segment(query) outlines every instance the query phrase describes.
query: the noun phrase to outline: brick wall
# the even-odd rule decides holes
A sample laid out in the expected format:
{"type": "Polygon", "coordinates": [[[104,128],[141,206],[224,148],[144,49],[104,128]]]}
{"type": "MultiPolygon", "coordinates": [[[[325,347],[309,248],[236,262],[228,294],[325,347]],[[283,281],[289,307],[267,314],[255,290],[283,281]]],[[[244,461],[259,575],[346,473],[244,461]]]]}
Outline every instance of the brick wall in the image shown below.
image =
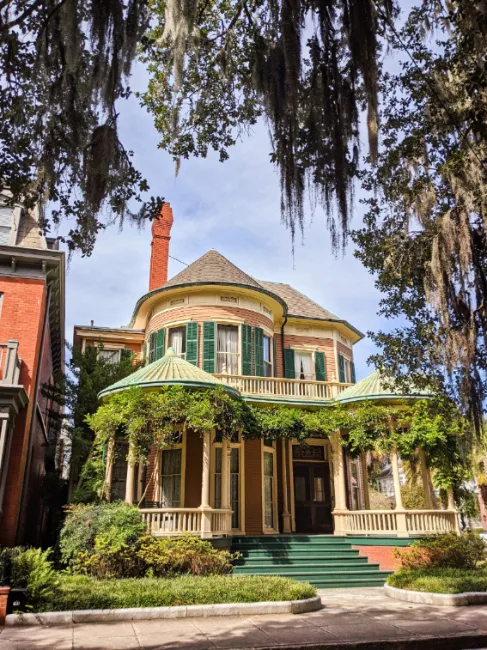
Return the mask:
{"type": "Polygon", "coordinates": [[[393,555],[396,548],[400,548],[400,550],[408,552],[409,547],[379,546],[371,546],[353,545],[352,548],[358,550],[360,556],[368,558],[369,562],[379,564],[381,570],[398,570],[401,566],[401,561],[393,555]]]}
{"type": "Polygon", "coordinates": [[[164,203],[159,217],[152,222],[152,236],[149,283],[149,292],[164,285],[167,280],[170,233],[173,222],[173,214],[169,203],[164,203]]]}
{"type": "Polygon", "coordinates": [[[346,358],[350,360],[353,360],[353,350],[347,346],[346,346],[339,341],[337,343],[337,349],[338,353],[342,355],[346,358]]]}
{"type": "Polygon", "coordinates": [[[45,284],[43,280],[22,278],[14,278],[2,277],[0,281],[0,292],[4,293],[0,323],[0,342],[5,343],[10,339],[19,339],[19,355],[22,359],[20,382],[25,388],[30,398],[27,408],[22,410],[16,418],[10,453],[6,486],[3,505],[3,511],[0,521],[0,545],[15,545],[24,477],[29,451],[29,435],[35,402],[34,391],[45,310],[45,284]]]}

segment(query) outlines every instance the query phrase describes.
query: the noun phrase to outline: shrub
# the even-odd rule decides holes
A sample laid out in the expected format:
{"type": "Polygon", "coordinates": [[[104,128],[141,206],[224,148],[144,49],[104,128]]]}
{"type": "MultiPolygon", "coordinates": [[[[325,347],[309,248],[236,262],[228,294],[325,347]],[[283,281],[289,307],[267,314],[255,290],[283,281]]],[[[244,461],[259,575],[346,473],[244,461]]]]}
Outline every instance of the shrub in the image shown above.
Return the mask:
{"type": "Polygon", "coordinates": [[[420,569],[402,569],[398,572],[388,576],[387,583],[392,586],[401,589],[434,593],[444,593],[481,592],[487,592],[487,571],[483,569],[476,569],[472,570],[448,568],[424,568],[420,569]]]}
{"type": "Polygon", "coordinates": [[[36,548],[30,548],[19,553],[13,558],[11,570],[11,584],[15,587],[26,587],[26,599],[28,607],[34,609],[41,607],[44,603],[56,598],[60,584],[60,580],[58,575],[53,568],[52,563],[49,561],[50,549],[44,551],[36,548]]]}
{"type": "Polygon", "coordinates": [[[449,533],[428,536],[414,541],[411,546],[403,551],[396,549],[395,554],[401,561],[402,567],[407,569],[438,568],[475,569],[479,563],[486,559],[486,544],[480,536],[472,531],[469,531],[460,535],[449,533]]]}
{"type": "Polygon", "coordinates": [[[14,547],[12,548],[0,548],[0,586],[6,585],[10,585],[11,579],[12,566],[15,559],[19,554],[26,549],[23,547],[14,547]]]}
{"type": "Polygon", "coordinates": [[[99,543],[108,546],[114,551],[122,549],[126,545],[134,544],[146,531],[146,526],[142,521],[138,509],[120,501],[112,503],[77,505],[68,508],[68,513],[61,532],[59,545],[62,562],[70,568],[76,561],[78,556],[84,553],[89,554],[94,551],[96,538],[100,539],[99,543]]]}
{"type": "Polygon", "coordinates": [[[72,565],[75,572],[103,579],[110,578],[143,577],[168,577],[183,574],[189,574],[201,576],[229,574],[232,570],[232,561],[239,555],[215,549],[209,542],[187,535],[177,538],[156,539],[148,535],[140,538],[134,544],[117,546],[107,544],[105,539],[97,537],[93,552],[79,554],[72,565]]]}

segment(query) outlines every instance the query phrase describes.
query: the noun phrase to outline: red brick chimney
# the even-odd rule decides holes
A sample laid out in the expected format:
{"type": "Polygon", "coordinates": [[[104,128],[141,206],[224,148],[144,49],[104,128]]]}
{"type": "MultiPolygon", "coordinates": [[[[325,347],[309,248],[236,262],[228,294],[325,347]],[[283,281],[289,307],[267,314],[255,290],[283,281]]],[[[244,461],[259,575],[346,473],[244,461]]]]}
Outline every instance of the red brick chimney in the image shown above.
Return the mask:
{"type": "Polygon", "coordinates": [[[173,214],[169,203],[164,203],[161,210],[159,217],[153,220],[152,227],[151,259],[150,266],[149,291],[159,288],[165,284],[167,280],[170,233],[173,222],[173,214]]]}

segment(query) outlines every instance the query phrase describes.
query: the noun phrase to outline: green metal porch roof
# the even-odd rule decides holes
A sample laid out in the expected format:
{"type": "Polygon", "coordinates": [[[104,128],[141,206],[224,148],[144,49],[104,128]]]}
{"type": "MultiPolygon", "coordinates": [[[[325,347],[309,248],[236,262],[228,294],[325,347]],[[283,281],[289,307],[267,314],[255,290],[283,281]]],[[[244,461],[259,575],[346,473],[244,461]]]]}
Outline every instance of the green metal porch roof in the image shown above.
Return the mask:
{"type": "Polygon", "coordinates": [[[378,370],[371,374],[339,394],[336,400],[342,403],[347,403],[366,400],[380,400],[417,399],[431,396],[431,392],[425,389],[420,390],[413,387],[409,393],[405,394],[398,389],[391,388],[387,386],[387,382],[382,379],[378,370]]]}
{"type": "Polygon", "coordinates": [[[98,394],[98,398],[102,399],[111,394],[129,389],[133,387],[150,388],[172,385],[178,385],[197,388],[209,388],[222,385],[230,394],[240,395],[239,391],[227,385],[217,378],[176,355],[171,346],[162,358],[141,368],[130,375],[108,387],[98,394]]]}

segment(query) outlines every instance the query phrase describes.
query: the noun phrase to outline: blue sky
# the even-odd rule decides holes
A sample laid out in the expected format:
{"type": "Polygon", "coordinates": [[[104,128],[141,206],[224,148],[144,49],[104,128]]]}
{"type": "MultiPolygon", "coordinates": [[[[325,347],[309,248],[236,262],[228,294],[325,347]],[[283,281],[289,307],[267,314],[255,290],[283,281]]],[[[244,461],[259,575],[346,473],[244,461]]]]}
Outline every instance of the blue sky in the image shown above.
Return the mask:
{"type": "MultiPolygon", "coordinates": [[[[149,181],[152,195],[164,196],[172,205],[174,216],[170,253],[188,264],[213,247],[252,277],[288,283],[365,333],[385,325],[376,314],[380,297],[369,274],[353,256],[351,243],[345,255],[335,258],[332,252],[323,212],[317,209],[313,217],[308,210],[308,221],[302,241],[298,235],[293,258],[290,233],[280,222],[280,194],[278,173],[269,162],[270,145],[265,124],[259,124],[251,136],[243,139],[231,152],[230,160],[221,164],[213,154],[205,160],[184,161],[176,179],[172,159],[157,147],[158,137],[150,118],[134,96],[120,107],[120,133],[125,146],[134,151],[134,164],[149,181]]],[[[151,234],[148,225],[142,232],[126,223],[122,231],[115,225],[101,233],[92,256],[88,258],[74,256],[67,270],[67,312],[66,337],[72,342],[73,324],[89,324],[91,319],[99,326],[120,326],[128,323],[136,300],[147,291],[151,234]]],[[[370,371],[365,360],[375,350],[372,341],[366,339],[354,346],[358,378],[364,377],[370,371]]],[[[135,89],[143,89],[145,82],[145,71],[137,67],[131,85],[135,89]]],[[[360,226],[362,209],[357,200],[352,226],[360,226]]],[[[170,259],[169,272],[170,277],[185,267],[170,259]]],[[[368,149],[364,141],[363,152],[368,149]]]]}

